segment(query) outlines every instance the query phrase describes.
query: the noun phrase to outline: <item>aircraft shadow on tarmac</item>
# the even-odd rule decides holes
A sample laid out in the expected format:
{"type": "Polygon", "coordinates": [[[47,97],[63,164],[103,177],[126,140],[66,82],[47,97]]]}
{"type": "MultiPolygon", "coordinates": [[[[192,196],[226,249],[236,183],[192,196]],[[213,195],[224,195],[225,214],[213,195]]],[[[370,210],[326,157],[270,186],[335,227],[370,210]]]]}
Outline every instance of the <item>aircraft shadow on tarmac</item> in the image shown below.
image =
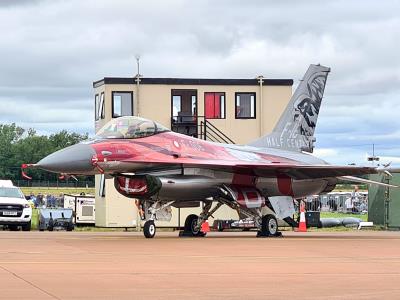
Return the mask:
{"type": "MultiPolygon", "coordinates": [[[[281,237],[258,238],[261,240],[285,240],[289,239],[310,240],[367,240],[375,239],[377,240],[388,239],[400,239],[400,233],[395,235],[392,234],[388,235],[381,235],[380,232],[361,232],[357,231],[353,232],[320,232],[298,233],[290,231],[283,231],[281,237]]],[[[232,231],[223,233],[217,232],[212,232],[204,237],[179,237],[179,232],[166,232],[160,233],[157,239],[169,239],[196,240],[203,241],[213,239],[211,240],[226,239],[254,239],[254,231],[244,232],[236,232],[232,231]]],[[[129,235],[121,234],[109,236],[103,235],[97,238],[103,238],[140,239],[144,238],[140,235],[135,233],[134,235],[130,234],[129,235]]]]}

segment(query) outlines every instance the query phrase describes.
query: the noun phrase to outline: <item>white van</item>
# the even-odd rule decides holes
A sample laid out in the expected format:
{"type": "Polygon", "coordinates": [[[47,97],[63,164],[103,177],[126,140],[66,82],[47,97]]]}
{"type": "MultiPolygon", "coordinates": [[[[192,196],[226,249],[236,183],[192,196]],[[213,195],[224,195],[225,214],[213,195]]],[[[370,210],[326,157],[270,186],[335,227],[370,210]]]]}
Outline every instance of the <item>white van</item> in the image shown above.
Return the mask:
{"type": "Polygon", "coordinates": [[[12,230],[17,230],[20,225],[23,231],[30,231],[31,227],[32,209],[30,205],[19,188],[14,186],[13,185],[11,180],[0,180],[0,225],[6,225],[12,230]]]}

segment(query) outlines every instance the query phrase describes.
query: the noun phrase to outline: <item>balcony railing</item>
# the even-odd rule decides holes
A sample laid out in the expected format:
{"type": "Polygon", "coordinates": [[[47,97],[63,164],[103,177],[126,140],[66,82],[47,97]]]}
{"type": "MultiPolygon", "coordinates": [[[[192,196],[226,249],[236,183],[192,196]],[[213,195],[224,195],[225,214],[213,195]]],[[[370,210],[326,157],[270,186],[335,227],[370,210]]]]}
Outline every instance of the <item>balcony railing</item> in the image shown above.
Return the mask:
{"type": "Polygon", "coordinates": [[[203,116],[193,116],[189,115],[185,116],[179,115],[181,116],[173,116],[171,119],[171,127],[172,131],[191,136],[202,139],[220,143],[231,144],[235,144],[235,142],[213,124],[203,116]]]}

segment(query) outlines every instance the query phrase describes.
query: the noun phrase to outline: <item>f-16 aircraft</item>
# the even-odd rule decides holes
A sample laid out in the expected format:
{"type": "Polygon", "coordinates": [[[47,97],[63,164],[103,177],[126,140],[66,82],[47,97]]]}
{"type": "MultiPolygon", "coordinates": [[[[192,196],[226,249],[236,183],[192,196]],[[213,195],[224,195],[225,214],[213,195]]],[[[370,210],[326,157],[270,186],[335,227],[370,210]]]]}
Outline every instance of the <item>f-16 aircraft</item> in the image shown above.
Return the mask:
{"type": "Polygon", "coordinates": [[[143,231],[146,238],[154,238],[156,231],[155,220],[170,218],[170,207],[198,207],[202,202],[202,212],[198,215],[189,215],[185,221],[184,234],[192,236],[204,236],[201,226],[212,214],[224,204],[238,211],[240,217],[252,219],[258,230],[257,236],[274,236],[278,234],[278,223],[275,215],[292,224],[296,223],[292,218],[294,212],[293,199],[332,191],[339,180],[371,183],[371,181],[353,176],[377,173],[377,168],[350,166],[333,166],[312,155],[314,144],[314,133],[328,74],[330,69],[320,65],[311,64],[277,124],[271,133],[247,145],[220,144],[176,133],[156,122],[135,116],[123,117],[113,119],[102,128],[93,139],[71,146],[45,157],[36,164],[24,165],[62,174],[85,175],[104,174],[109,177],[113,177],[115,187],[120,194],[135,199],[144,221],[143,231]],[[266,205],[276,214],[263,214],[261,209],[266,205]]]}

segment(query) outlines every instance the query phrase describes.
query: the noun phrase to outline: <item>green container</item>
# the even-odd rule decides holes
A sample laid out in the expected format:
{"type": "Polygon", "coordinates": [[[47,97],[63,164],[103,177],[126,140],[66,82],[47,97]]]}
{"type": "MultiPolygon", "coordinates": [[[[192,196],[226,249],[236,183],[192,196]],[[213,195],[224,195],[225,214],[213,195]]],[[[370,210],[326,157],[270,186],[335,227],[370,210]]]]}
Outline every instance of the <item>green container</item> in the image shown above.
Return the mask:
{"type": "MultiPolygon", "coordinates": [[[[400,229],[400,188],[391,188],[374,185],[370,185],[368,191],[368,221],[374,222],[374,225],[380,225],[390,229],[400,229]]],[[[400,173],[392,173],[393,177],[388,177],[390,176],[380,174],[370,175],[370,180],[386,183],[389,183],[395,185],[400,186],[400,173]]]]}

